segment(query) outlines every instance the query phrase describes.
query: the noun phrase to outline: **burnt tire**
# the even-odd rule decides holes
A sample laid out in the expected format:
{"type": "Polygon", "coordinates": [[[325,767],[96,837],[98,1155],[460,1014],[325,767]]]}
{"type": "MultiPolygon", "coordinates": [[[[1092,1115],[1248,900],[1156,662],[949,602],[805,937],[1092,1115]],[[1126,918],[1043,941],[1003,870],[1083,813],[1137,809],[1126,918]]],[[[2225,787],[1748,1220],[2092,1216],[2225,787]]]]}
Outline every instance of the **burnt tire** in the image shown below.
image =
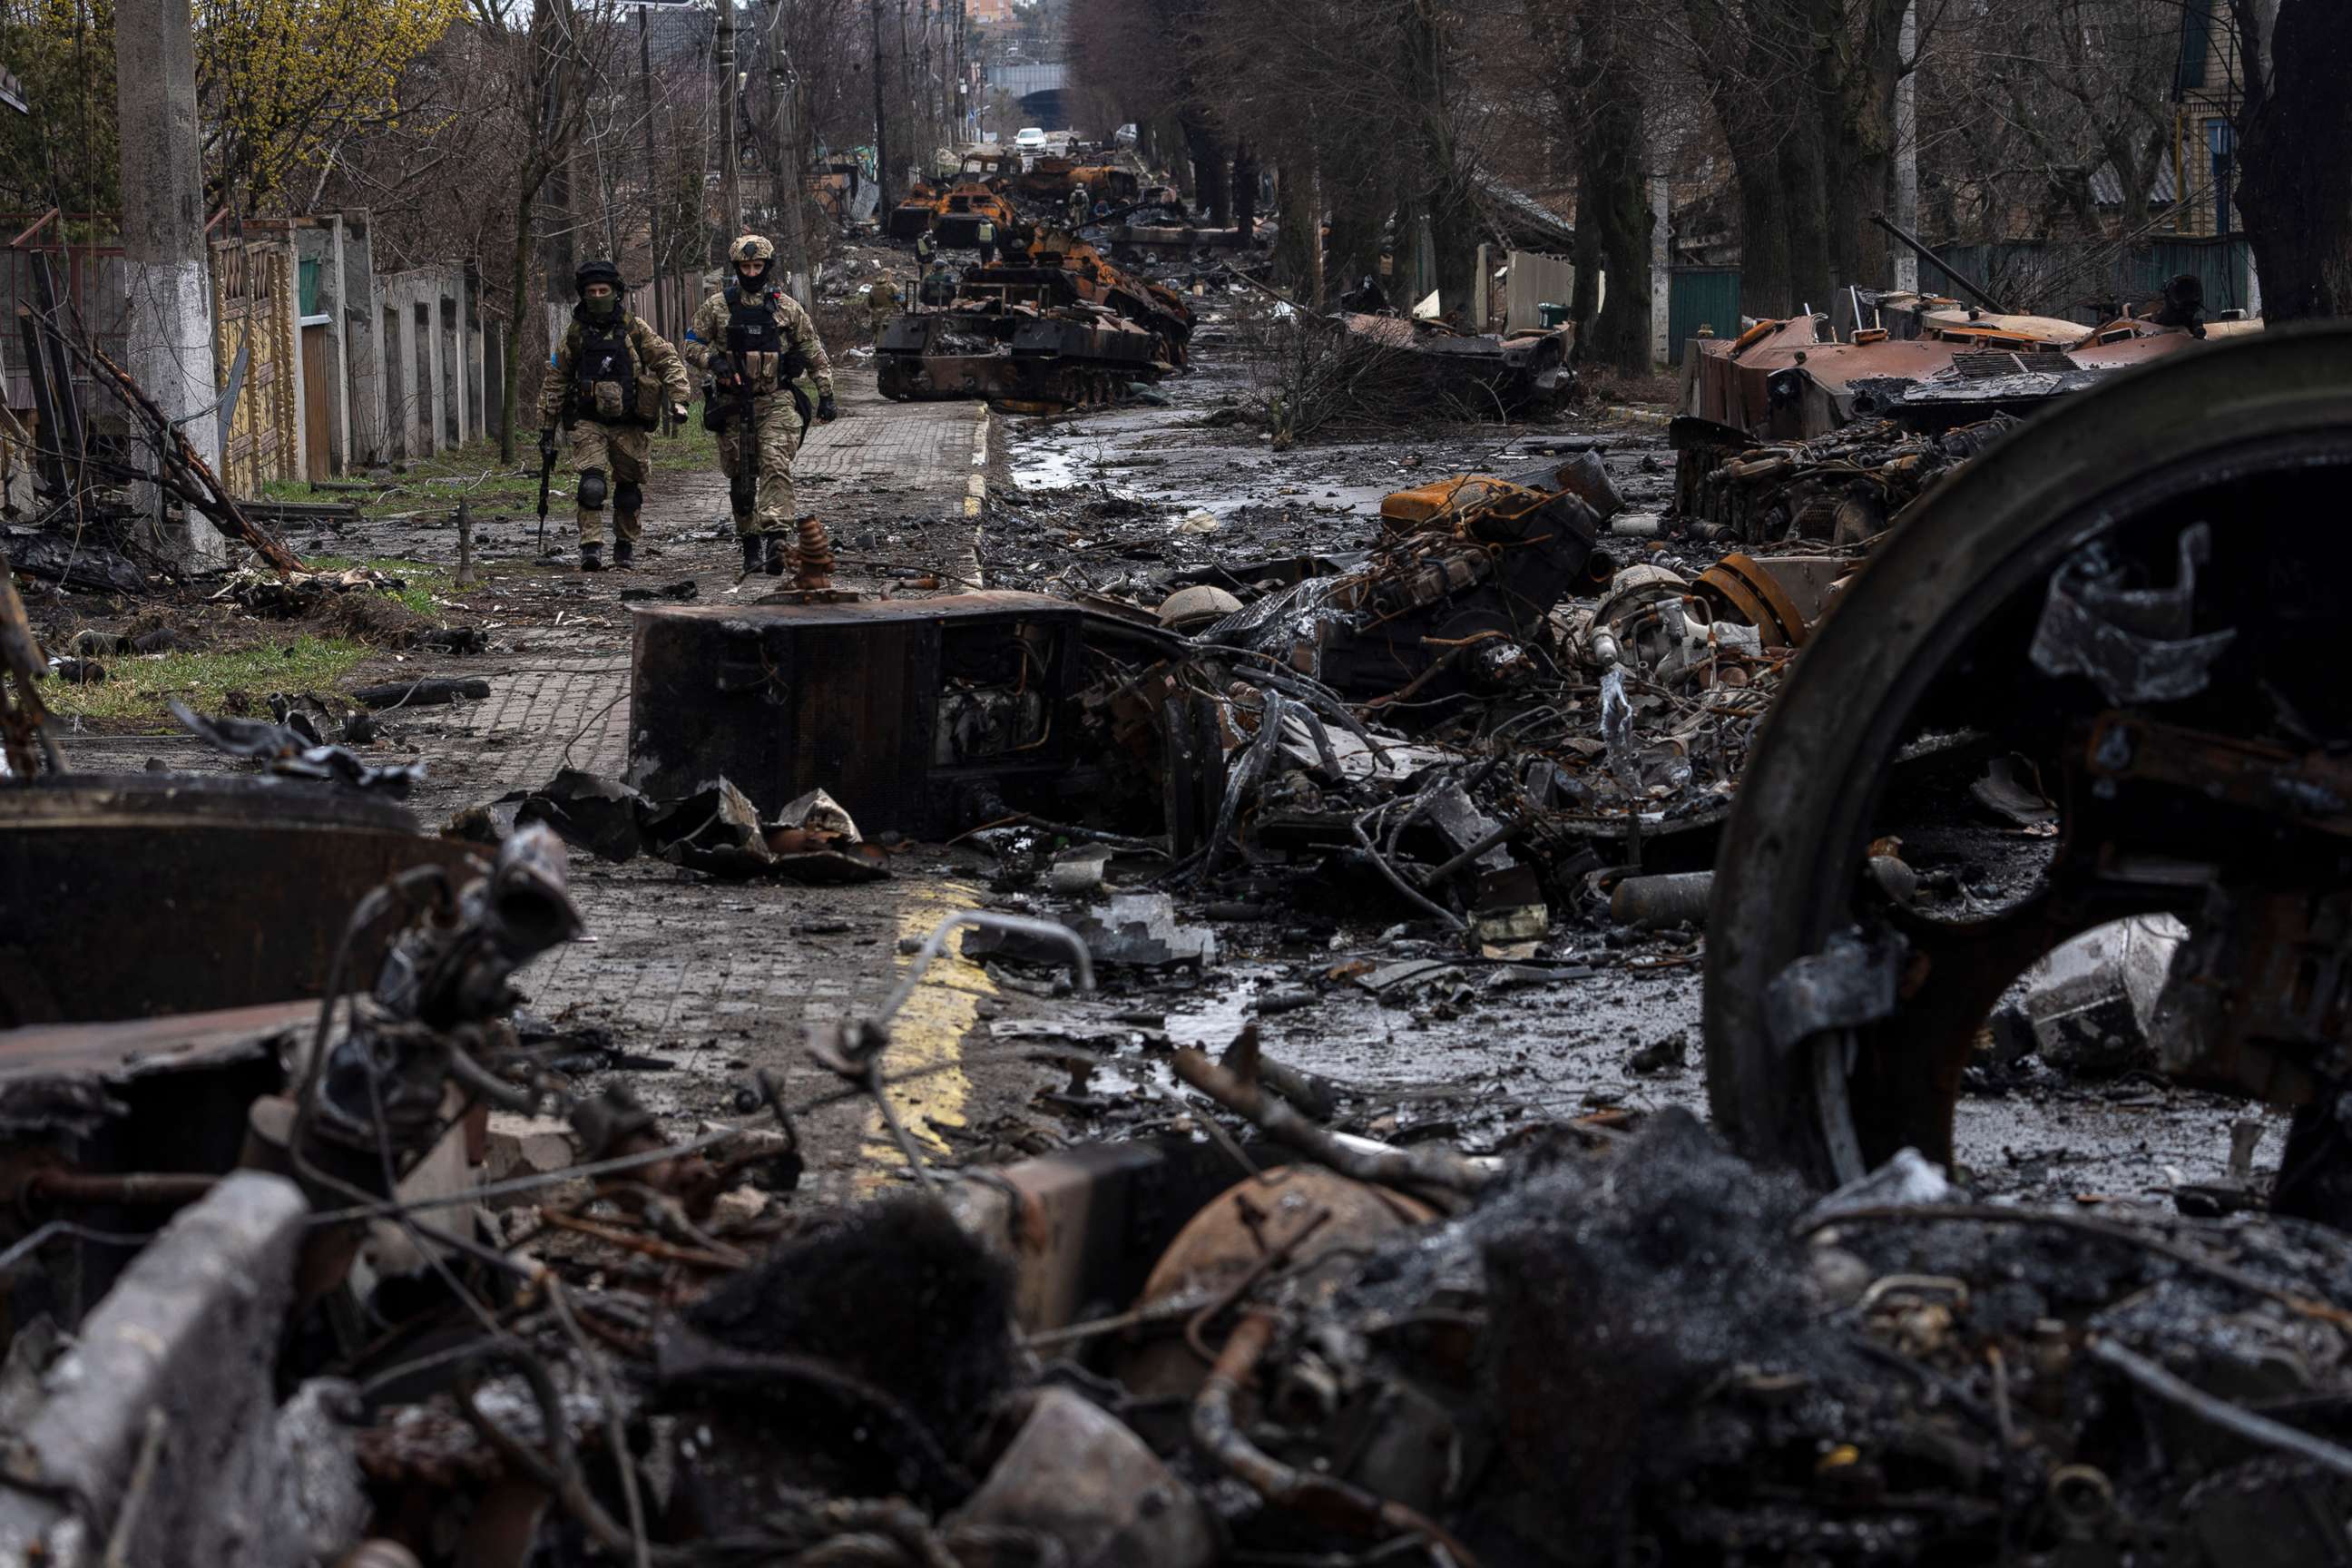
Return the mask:
{"type": "MultiPolygon", "coordinates": [[[[1871,1038],[1823,1034],[1776,1050],[1766,1023],[1768,990],[1793,960],[1819,952],[1851,919],[1853,892],[1892,757],[1948,658],[2041,583],[2074,549],[2163,489],[2225,479],[2243,465],[2285,465],[2296,445],[2352,447],[2352,329],[2275,331],[2187,353],[2117,379],[2034,420],[1930,493],[1883,545],[1797,658],[1752,753],[1719,849],[1710,909],[1703,1005],[1709,1099],[1717,1124],[1742,1152],[1828,1185],[1906,1145],[1948,1159],[1956,1070],[1903,1058],[1902,1015],[1871,1038]],[[1944,1072],[1942,1094],[1925,1080],[1944,1072]]],[[[2216,527],[2261,528],[2261,518],[2216,516],[2216,527]]]]}

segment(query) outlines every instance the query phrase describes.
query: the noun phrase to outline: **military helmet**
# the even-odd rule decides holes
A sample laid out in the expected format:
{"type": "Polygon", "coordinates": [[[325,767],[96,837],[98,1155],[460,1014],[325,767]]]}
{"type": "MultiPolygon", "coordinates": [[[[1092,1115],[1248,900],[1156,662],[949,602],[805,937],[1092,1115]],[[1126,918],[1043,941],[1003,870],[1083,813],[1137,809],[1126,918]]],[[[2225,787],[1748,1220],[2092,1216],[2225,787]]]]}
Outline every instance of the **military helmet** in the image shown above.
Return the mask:
{"type": "Polygon", "coordinates": [[[730,262],[739,266],[749,260],[770,261],[775,257],[775,247],[766,237],[754,234],[746,234],[735,240],[730,247],[729,257],[730,262]]]}
{"type": "Polygon", "coordinates": [[[622,276],[617,267],[613,261],[604,259],[591,259],[581,264],[575,271],[575,289],[583,294],[590,284],[599,282],[609,284],[617,293],[624,287],[622,276]]]}

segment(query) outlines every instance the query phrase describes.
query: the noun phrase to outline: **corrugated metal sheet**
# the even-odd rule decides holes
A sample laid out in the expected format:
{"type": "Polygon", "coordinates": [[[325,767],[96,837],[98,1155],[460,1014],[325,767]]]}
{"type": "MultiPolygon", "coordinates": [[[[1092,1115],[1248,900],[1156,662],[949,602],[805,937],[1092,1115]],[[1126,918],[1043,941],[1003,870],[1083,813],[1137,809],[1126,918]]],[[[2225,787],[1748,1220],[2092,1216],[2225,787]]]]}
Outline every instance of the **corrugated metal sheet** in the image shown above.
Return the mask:
{"type": "Polygon", "coordinates": [[[1741,302],[1741,272],[1735,268],[1675,267],[1669,272],[1667,363],[1679,364],[1683,359],[1685,342],[1704,324],[1717,337],[1738,336],[1741,302]]]}

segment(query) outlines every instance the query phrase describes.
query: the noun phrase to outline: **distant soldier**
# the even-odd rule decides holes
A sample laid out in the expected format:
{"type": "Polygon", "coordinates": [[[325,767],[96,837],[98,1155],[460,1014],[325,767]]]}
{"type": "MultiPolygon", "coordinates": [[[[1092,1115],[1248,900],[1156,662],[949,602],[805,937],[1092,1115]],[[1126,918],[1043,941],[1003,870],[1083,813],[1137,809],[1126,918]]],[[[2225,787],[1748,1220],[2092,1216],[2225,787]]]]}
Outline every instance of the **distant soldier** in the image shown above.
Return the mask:
{"type": "Polygon", "coordinates": [[[981,266],[986,267],[992,264],[997,247],[997,232],[992,221],[983,216],[976,226],[975,241],[981,266]]]}
{"type": "Polygon", "coordinates": [[[928,268],[937,259],[938,241],[928,228],[917,237],[915,249],[919,270],[928,268]]]}
{"type": "Polygon", "coordinates": [[[942,262],[935,261],[920,281],[919,296],[920,304],[928,310],[944,307],[953,303],[959,289],[959,279],[942,262]]]}
{"type": "Polygon", "coordinates": [[[1075,187],[1067,201],[1068,224],[1074,230],[1087,223],[1091,208],[1090,194],[1087,186],[1083,182],[1075,187]]]}
{"type": "Polygon", "coordinates": [[[896,287],[889,278],[886,276],[875,280],[869,289],[866,300],[870,341],[877,345],[888,321],[899,312],[899,302],[896,287]]]}
{"type": "Polygon", "coordinates": [[[798,520],[790,470],[812,416],[805,396],[793,382],[805,374],[814,381],[819,395],[812,417],[826,423],[837,417],[832,366],[813,319],[770,275],[775,248],[765,237],[745,234],[729,247],[733,277],[699,309],[686,336],[687,357],[711,376],[712,410],[726,421],[719,438],[721,466],[731,477],[749,440],[757,455],[756,503],[733,514],[747,574],[763,567],[771,576],[782,574],[787,540],[798,520]],[[751,393],[750,429],[733,416],[741,389],[751,393]]]}
{"type": "Polygon", "coordinates": [[[577,470],[576,502],[582,571],[601,571],[604,503],[609,491],[614,512],[614,565],[627,569],[632,563],[651,447],[650,432],[658,424],[665,396],[674,418],[685,418],[690,385],[677,350],[621,303],[621,274],[611,260],[590,260],[574,276],[580,297],[571,323],[551,356],[539,398],[540,451],[551,461],[556,450],[555,427],[560,422],[570,426],[572,467],[577,470]]]}

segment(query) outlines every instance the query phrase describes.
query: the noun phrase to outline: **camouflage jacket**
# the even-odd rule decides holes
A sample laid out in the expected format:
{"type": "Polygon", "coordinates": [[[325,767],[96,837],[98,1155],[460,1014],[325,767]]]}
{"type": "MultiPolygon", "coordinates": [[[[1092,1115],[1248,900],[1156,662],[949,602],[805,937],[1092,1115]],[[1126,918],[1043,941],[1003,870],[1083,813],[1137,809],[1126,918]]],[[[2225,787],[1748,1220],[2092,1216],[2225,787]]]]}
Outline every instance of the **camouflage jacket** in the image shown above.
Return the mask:
{"type": "Polygon", "coordinates": [[[538,399],[539,424],[543,428],[582,417],[606,423],[651,425],[657,422],[664,399],[690,402],[691,387],[677,350],[640,318],[622,310],[634,374],[634,387],[620,389],[619,405],[600,415],[596,406],[583,407],[576,396],[579,362],[583,342],[593,331],[581,307],[575,307],[572,322],[552,354],[538,399]]]}
{"type": "MultiPolygon", "coordinates": [[[[796,355],[801,362],[800,375],[813,380],[821,397],[835,395],[834,371],[813,319],[800,304],[777,287],[768,287],[759,296],[773,316],[788,358],[796,355]]],[[[711,354],[725,350],[731,310],[725,290],[711,295],[696,314],[685,336],[685,356],[698,369],[708,369],[711,354]]],[[[772,374],[763,376],[754,374],[754,393],[762,396],[776,390],[772,374]]]]}

